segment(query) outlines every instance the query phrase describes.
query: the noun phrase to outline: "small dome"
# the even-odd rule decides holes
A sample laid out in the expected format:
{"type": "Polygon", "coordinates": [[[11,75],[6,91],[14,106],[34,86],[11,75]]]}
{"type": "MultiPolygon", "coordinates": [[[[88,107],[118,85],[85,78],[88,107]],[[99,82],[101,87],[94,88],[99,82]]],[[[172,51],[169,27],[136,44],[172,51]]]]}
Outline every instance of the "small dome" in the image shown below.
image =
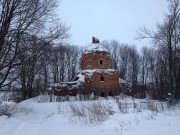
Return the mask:
{"type": "Polygon", "coordinates": [[[87,54],[97,52],[104,52],[108,53],[108,51],[102,44],[98,43],[99,44],[95,43],[97,44],[92,44],[88,45],[85,49],[85,52],[83,53],[87,54]]]}

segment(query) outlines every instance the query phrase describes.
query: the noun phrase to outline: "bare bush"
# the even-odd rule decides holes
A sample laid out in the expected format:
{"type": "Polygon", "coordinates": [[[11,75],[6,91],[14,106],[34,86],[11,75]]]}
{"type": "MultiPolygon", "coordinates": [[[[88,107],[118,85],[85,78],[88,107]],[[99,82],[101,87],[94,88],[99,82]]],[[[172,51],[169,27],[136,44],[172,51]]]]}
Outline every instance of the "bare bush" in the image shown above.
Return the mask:
{"type": "Polygon", "coordinates": [[[35,98],[36,101],[41,102],[49,102],[50,100],[50,96],[46,93],[44,94],[43,94],[35,98]]]}
{"type": "Polygon", "coordinates": [[[94,102],[90,104],[87,109],[88,109],[90,113],[89,114],[89,119],[91,122],[96,121],[101,122],[105,120],[106,119],[107,119],[108,114],[106,113],[108,113],[104,105],[105,104],[103,104],[100,102],[94,102]]]}
{"type": "Polygon", "coordinates": [[[27,103],[28,104],[25,104],[21,105],[15,107],[17,108],[14,108],[14,113],[19,114],[26,114],[24,115],[31,114],[29,113],[33,111],[33,109],[31,105],[27,103]]]}
{"type": "Polygon", "coordinates": [[[84,105],[80,106],[76,105],[78,104],[72,103],[69,105],[71,111],[73,115],[73,116],[84,117],[86,115],[85,112],[84,105]]]}
{"type": "Polygon", "coordinates": [[[94,102],[82,102],[81,104],[71,103],[70,102],[69,108],[70,106],[70,110],[73,116],[77,116],[81,121],[87,123],[92,123],[90,124],[101,122],[107,119],[109,115],[113,115],[114,113],[114,111],[112,105],[110,103],[97,101],[92,101],[94,102]]]}
{"type": "Polygon", "coordinates": [[[56,101],[56,96],[53,95],[46,92],[47,93],[44,93],[34,98],[35,101],[38,102],[42,102],[40,103],[47,102],[52,102],[56,101]]]}
{"type": "Polygon", "coordinates": [[[8,92],[1,92],[0,95],[0,101],[8,101],[10,97],[10,93],[8,92]]]}
{"type": "Polygon", "coordinates": [[[30,113],[30,111],[31,113],[33,109],[32,107],[29,103],[23,104],[17,104],[13,102],[0,102],[0,116],[6,115],[6,116],[10,117],[15,115],[24,114],[26,115],[30,113]]]}
{"type": "Polygon", "coordinates": [[[22,97],[20,93],[20,91],[3,91],[5,92],[0,92],[0,101],[3,101],[8,102],[9,101],[19,103],[21,100],[22,102],[22,97]]]}
{"type": "Polygon", "coordinates": [[[154,102],[150,100],[148,100],[147,104],[148,110],[152,111],[153,112],[158,113],[158,111],[157,104],[154,102]]]}
{"type": "Polygon", "coordinates": [[[0,116],[7,115],[5,116],[11,117],[12,116],[14,111],[13,110],[15,109],[16,105],[14,104],[9,104],[0,102],[0,116]]]}
{"type": "Polygon", "coordinates": [[[120,113],[128,113],[128,103],[124,103],[118,102],[118,104],[117,102],[120,113]]]}
{"type": "Polygon", "coordinates": [[[62,103],[58,103],[58,113],[60,114],[64,114],[65,112],[64,105],[63,107],[62,103]]]}

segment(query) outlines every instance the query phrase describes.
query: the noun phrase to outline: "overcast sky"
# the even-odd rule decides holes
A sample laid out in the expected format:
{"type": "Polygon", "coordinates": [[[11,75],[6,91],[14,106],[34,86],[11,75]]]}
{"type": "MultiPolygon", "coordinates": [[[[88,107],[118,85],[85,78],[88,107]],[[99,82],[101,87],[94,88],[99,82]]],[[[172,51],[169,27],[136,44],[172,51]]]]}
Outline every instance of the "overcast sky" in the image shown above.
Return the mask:
{"type": "Polygon", "coordinates": [[[136,44],[137,47],[148,44],[147,41],[140,42],[134,39],[137,28],[144,25],[150,28],[155,28],[155,24],[158,22],[162,22],[164,13],[167,12],[167,0],[61,0],[60,6],[57,11],[59,15],[66,24],[71,26],[70,32],[72,36],[69,43],[76,45],[88,45],[91,41],[91,37],[94,36],[98,37],[100,41],[105,40],[113,40],[113,39],[117,40],[121,43],[136,44]]]}

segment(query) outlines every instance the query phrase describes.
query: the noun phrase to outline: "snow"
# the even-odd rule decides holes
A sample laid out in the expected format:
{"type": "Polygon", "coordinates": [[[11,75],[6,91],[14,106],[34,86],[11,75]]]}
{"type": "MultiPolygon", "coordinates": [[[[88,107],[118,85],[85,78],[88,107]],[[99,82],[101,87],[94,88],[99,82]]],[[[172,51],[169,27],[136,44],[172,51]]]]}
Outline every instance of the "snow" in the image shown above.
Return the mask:
{"type": "Polygon", "coordinates": [[[132,84],[129,82],[128,82],[125,80],[121,78],[119,78],[119,82],[122,84],[126,84],[131,86],[132,84]]]}
{"type": "Polygon", "coordinates": [[[70,82],[66,82],[56,83],[50,84],[50,87],[47,89],[52,90],[52,87],[59,87],[63,88],[64,87],[68,87],[70,90],[76,87],[77,89],[79,85],[80,86],[85,82],[85,78],[84,75],[80,74],[79,74],[75,77],[78,77],[78,80],[70,82]]]}
{"type": "Polygon", "coordinates": [[[109,74],[117,72],[117,70],[113,69],[93,69],[91,70],[81,70],[82,74],[84,74],[88,76],[90,79],[94,73],[108,73],[109,74]]]}
{"type": "Polygon", "coordinates": [[[79,77],[78,82],[85,82],[84,75],[80,74],[76,75],[79,77]]]}
{"type": "Polygon", "coordinates": [[[96,44],[91,44],[86,47],[85,50],[84,54],[86,54],[98,52],[104,52],[108,53],[108,51],[103,45],[99,43],[94,43],[96,44]]]}
{"type": "MultiPolygon", "coordinates": [[[[34,99],[30,99],[17,104],[17,107],[20,108],[13,116],[9,118],[5,116],[0,116],[0,135],[57,135],[61,134],[66,135],[111,135],[180,135],[180,110],[176,108],[177,109],[167,109],[163,111],[158,113],[147,110],[142,109],[140,112],[131,110],[127,113],[120,113],[117,106],[116,100],[109,98],[108,100],[102,99],[98,100],[103,103],[112,105],[115,114],[109,116],[107,119],[101,122],[91,124],[81,120],[77,118],[71,114],[68,108],[70,104],[74,103],[80,106],[84,103],[88,104],[97,101],[83,101],[61,102],[50,102],[42,103],[36,102],[35,97],[34,99]],[[61,109],[57,108],[61,106],[61,109]]],[[[130,103],[134,102],[138,103],[142,100],[138,100],[129,98],[121,99],[120,98],[119,102],[130,103]]]]}
{"type": "Polygon", "coordinates": [[[119,77],[119,82],[124,84],[128,84],[128,82],[127,81],[120,78],[119,77]]]}

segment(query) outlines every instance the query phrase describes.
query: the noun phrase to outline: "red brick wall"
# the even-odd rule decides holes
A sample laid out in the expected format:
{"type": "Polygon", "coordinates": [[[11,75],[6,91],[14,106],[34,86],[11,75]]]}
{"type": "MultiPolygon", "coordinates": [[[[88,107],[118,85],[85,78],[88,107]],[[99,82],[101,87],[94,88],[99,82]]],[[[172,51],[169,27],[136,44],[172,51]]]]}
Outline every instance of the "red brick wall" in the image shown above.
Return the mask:
{"type": "Polygon", "coordinates": [[[101,73],[95,72],[91,78],[86,78],[86,82],[85,89],[89,91],[90,93],[90,91],[94,91],[96,96],[102,96],[102,92],[104,96],[109,96],[111,92],[111,96],[117,95],[120,94],[121,88],[119,82],[118,72],[110,73],[103,73],[103,72],[101,73]],[[101,81],[101,76],[103,76],[104,80],[105,81],[101,81]]]}
{"type": "Polygon", "coordinates": [[[81,61],[81,70],[94,69],[111,69],[112,67],[112,61],[108,53],[102,52],[103,53],[99,52],[97,52],[94,54],[95,53],[89,54],[83,54],[81,61]],[[103,62],[103,64],[100,64],[100,60],[104,61],[103,62]]]}
{"type": "Polygon", "coordinates": [[[117,86],[119,85],[118,78],[118,74],[117,72],[115,73],[109,73],[111,74],[105,73],[94,73],[92,77],[92,84],[94,87],[109,88],[113,86],[117,86]],[[101,81],[101,75],[104,79],[104,81],[101,81]]]}

